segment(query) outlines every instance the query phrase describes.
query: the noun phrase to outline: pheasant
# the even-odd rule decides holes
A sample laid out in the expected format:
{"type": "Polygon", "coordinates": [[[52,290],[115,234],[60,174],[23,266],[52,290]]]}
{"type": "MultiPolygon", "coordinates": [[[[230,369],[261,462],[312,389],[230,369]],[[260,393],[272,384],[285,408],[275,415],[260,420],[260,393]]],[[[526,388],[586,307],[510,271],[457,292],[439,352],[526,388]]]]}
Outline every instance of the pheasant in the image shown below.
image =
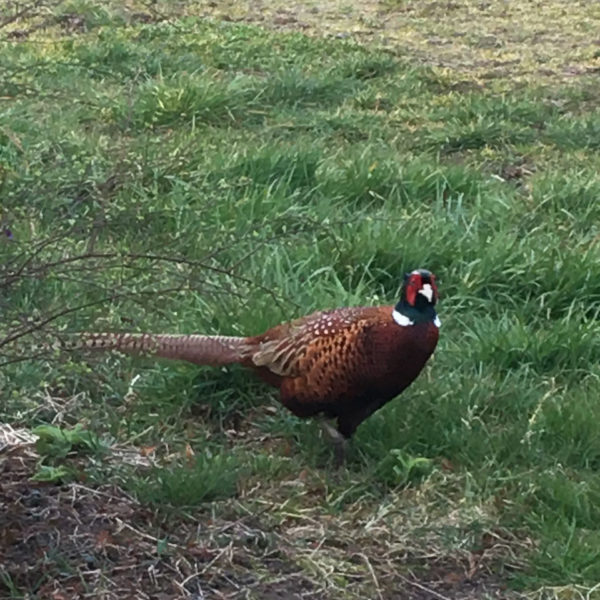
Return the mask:
{"type": "Polygon", "coordinates": [[[84,333],[78,345],[91,349],[110,350],[183,360],[196,364],[217,366],[238,363],[255,370],[262,379],[279,389],[281,403],[297,416],[305,418],[322,414],[337,421],[337,429],[325,426],[336,442],[336,456],[344,454],[340,449],[365,419],[408,387],[419,374],[436,347],[440,324],[434,308],[438,298],[435,276],[424,268],[405,274],[400,301],[395,306],[349,307],[317,312],[305,317],[275,326],[264,333],[253,337],[232,337],[228,336],[108,333],[84,333]]]}

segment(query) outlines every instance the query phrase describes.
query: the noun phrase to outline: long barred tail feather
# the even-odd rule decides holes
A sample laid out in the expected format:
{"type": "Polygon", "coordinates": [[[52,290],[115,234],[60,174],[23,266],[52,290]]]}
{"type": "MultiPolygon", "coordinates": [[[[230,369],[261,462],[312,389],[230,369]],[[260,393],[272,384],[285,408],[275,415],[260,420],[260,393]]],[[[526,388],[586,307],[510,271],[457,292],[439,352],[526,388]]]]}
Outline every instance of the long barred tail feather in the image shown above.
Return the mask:
{"type": "Polygon", "coordinates": [[[93,350],[113,350],[128,354],[154,356],[170,359],[187,361],[195,364],[217,366],[244,362],[248,357],[251,351],[251,346],[245,338],[241,337],[198,335],[158,334],[99,333],[81,333],[69,346],[93,350]]]}

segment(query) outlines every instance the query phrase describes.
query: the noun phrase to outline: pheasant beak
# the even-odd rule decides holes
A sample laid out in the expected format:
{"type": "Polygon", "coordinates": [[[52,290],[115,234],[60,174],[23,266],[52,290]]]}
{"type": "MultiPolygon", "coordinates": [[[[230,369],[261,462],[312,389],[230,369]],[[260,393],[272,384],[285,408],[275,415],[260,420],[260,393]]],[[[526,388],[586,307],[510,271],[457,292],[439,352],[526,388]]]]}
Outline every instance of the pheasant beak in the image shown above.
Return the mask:
{"type": "Polygon", "coordinates": [[[424,284],[418,292],[420,294],[422,294],[431,304],[433,297],[433,290],[431,285],[429,284],[424,284]]]}

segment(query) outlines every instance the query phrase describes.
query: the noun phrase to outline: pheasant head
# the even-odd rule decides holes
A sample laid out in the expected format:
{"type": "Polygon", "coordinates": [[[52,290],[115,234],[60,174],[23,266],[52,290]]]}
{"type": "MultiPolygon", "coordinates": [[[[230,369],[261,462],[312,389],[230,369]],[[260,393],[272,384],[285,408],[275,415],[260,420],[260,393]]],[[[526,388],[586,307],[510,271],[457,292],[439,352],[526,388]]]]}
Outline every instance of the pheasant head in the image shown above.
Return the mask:
{"type": "Polygon", "coordinates": [[[426,322],[433,322],[438,328],[441,324],[434,308],[438,298],[438,291],[434,275],[429,270],[419,269],[405,274],[400,299],[394,308],[393,317],[396,323],[401,326],[409,326],[426,322]]]}

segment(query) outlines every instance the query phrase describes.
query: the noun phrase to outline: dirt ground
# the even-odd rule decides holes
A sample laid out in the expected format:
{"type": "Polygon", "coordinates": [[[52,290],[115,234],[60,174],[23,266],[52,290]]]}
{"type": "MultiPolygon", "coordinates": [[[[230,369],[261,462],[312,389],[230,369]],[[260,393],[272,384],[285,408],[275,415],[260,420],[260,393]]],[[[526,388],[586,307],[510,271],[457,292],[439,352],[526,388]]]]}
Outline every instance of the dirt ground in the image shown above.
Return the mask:
{"type": "Polygon", "coordinates": [[[554,81],[568,81],[574,77],[600,72],[600,4],[583,1],[565,2],[561,0],[493,2],[481,0],[367,0],[363,2],[336,0],[325,2],[313,0],[301,3],[259,0],[242,2],[233,1],[211,2],[203,5],[204,13],[221,19],[247,21],[283,30],[299,30],[308,34],[347,38],[382,46],[409,60],[448,70],[458,79],[462,78],[485,85],[494,79],[508,87],[533,82],[538,85],[554,81]]]}
{"type": "MultiPolygon", "coordinates": [[[[269,503],[262,513],[238,515],[234,505],[220,506],[218,518],[208,508],[192,516],[158,514],[140,504],[117,486],[107,485],[96,487],[78,483],[60,485],[31,481],[38,457],[30,443],[5,444],[0,456],[0,563],[3,575],[0,581],[0,598],[22,597],[16,590],[31,590],[37,593],[31,597],[64,600],[91,598],[106,600],[131,598],[161,600],[172,598],[218,599],[257,598],[272,600],[311,598],[357,598],[351,587],[373,587],[373,598],[411,600],[441,599],[468,600],[514,597],[485,568],[485,551],[466,562],[463,556],[431,562],[427,556],[392,556],[386,535],[370,540],[367,548],[342,531],[334,520],[301,524],[292,520],[274,528],[268,517],[269,503]],[[347,572],[322,574],[309,567],[311,551],[328,547],[332,554],[347,554],[347,572]],[[330,590],[323,579],[343,577],[348,581],[347,595],[338,587],[330,590]],[[299,537],[308,548],[299,551],[299,537]],[[394,565],[402,565],[403,573],[397,571],[394,565]]],[[[490,538],[490,549],[497,542],[490,538]]]]}

